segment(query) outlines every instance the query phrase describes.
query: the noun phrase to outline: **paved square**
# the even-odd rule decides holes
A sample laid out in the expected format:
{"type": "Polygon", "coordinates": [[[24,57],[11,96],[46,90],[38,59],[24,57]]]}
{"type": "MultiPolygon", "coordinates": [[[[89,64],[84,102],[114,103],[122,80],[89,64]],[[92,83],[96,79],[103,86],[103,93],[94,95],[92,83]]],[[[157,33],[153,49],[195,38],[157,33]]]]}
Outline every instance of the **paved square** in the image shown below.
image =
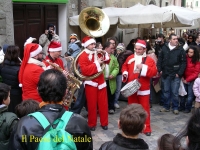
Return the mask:
{"type": "MultiPolygon", "coordinates": [[[[187,121],[191,115],[191,113],[187,114],[182,112],[179,113],[179,115],[175,115],[171,112],[173,111],[167,112],[159,112],[159,111],[161,107],[157,104],[153,104],[153,108],[151,108],[151,119],[152,135],[149,137],[143,134],[140,134],[139,137],[144,139],[148,144],[150,148],[150,150],[155,150],[157,146],[157,139],[162,135],[166,133],[170,133],[174,135],[176,135],[185,125],[187,121]]],[[[100,125],[99,120],[99,116],[97,126],[95,131],[92,131],[93,141],[93,146],[94,150],[98,150],[100,147],[104,142],[112,140],[113,138],[116,134],[117,133],[121,132],[118,128],[117,122],[119,117],[120,112],[127,104],[127,102],[121,101],[119,102],[120,108],[121,109],[116,109],[116,110],[115,114],[111,115],[109,115],[109,123],[108,130],[103,130],[100,125]]]]}

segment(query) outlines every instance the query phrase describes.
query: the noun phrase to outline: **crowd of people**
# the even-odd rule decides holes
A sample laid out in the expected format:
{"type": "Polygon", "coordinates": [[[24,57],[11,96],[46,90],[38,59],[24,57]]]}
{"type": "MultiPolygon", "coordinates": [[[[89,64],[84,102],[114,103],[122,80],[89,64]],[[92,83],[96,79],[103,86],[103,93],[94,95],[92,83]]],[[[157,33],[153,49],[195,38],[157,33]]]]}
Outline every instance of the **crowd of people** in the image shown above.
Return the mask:
{"type": "Polygon", "coordinates": [[[147,136],[151,136],[150,110],[152,101],[152,90],[150,87],[160,83],[161,94],[159,102],[162,107],[160,112],[169,112],[171,108],[174,114],[178,115],[180,110],[186,113],[191,113],[194,100],[195,102],[195,109],[185,129],[176,136],[167,133],[158,139],[158,150],[179,150],[184,149],[180,141],[183,137],[187,137],[187,146],[186,150],[196,150],[200,149],[200,135],[198,131],[200,128],[199,116],[200,112],[200,52],[199,48],[200,42],[200,34],[195,39],[190,35],[184,35],[183,39],[172,33],[167,41],[163,34],[158,34],[154,46],[148,42],[140,38],[132,39],[126,48],[123,43],[118,43],[117,38],[113,37],[108,38],[104,44],[98,42],[92,37],[86,36],[80,41],[75,33],[71,34],[69,38],[68,48],[64,57],[73,57],[74,60],[79,55],[77,60],[80,73],[86,77],[78,89],[76,99],[69,108],[62,102],[66,97],[67,93],[72,92],[67,90],[69,75],[69,69],[61,57],[62,47],[59,36],[54,31],[55,26],[50,23],[44,33],[39,37],[39,44],[33,42],[34,38],[29,38],[24,45],[24,56],[22,60],[19,58],[20,52],[19,47],[15,45],[9,45],[4,48],[5,55],[0,68],[0,73],[2,80],[0,84],[0,147],[7,149],[39,149],[43,146],[41,140],[48,140],[43,137],[52,130],[56,136],[58,131],[68,132],[73,141],[70,145],[70,139],[67,139],[69,144],[66,144],[64,138],[59,142],[54,140],[49,142],[54,142],[54,147],[61,147],[64,145],[72,148],[88,150],[93,149],[93,144],[91,131],[95,131],[97,127],[97,117],[100,116],[100,122],[102,130],[108,130],[109,116],[115,113],[115,109],[120,109],[119,98],[122,85],[137,80],[141,86],[133,93],[128,98],[128,105],[121,111],[118,126],[122,132],[117,134],[112,141],[106,142],[99,148],[105,150],[120,149],[149,149],[148,144],[142,139],[138,138],[139,133],[143,133],[147,136]],[[84,106],[88,113],[87,120],[79,114],[84,106]],[[188,94],[179,95],[181,83],[188,94]],[[40,122],[41,117],[45,120],[46,124],[40,122]],[[64,117],[68,118],[66,123],[62,121],[64,117]],[[77,139],[85,140],[83,142],[77,139]]]}

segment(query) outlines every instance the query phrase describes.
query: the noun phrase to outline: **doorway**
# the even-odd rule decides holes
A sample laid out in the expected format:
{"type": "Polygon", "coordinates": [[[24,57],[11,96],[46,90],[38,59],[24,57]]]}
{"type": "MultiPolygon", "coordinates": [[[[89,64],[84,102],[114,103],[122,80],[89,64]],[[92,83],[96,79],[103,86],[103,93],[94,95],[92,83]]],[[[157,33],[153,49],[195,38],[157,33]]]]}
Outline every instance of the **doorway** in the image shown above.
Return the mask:
{"type": "Polygon", "coordinates": [[[25,41],[30,37],[33,37],[37,39],[36,42],[39,43],[39,38],[41,34],[43,34],[49,23],[54,24],[56,27],[56,31],[58,34],[58,5],[45,5],[27,4],[13,4],[13,8],[14,28],[14,36],[15,44],[19,46],[20,48],[20,57],[23,58],[23,50],[25,41]]]}

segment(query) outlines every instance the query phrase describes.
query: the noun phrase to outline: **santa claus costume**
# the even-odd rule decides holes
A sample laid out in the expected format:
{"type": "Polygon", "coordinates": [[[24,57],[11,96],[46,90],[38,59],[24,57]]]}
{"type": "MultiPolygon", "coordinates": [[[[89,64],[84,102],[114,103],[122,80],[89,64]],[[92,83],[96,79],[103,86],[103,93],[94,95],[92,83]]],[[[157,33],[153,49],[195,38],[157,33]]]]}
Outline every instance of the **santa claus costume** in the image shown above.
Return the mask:
{"type": "MultiPolygon", "coordinates": [[[[91,80],[88,80],[84,81],[85,90],[87,102],[88,112],[88,124],[91,130],[94,131],[97,123],[97,107],[100,117],[100,121],[101,125],[104,130],[107,130],[108,122],[108,103],[107,99],[106,82],[105,82],[103,73],[102,73],[97,77],[91,80]]],[[[91,76],[98,73],[102,71],[101,65],[100,64],[97,60],[97,51],[92,49],[88,49],[88,46],[97,42],[92,38],[88,36],[87,36],[83,38],[82,43],[82,44],[85,48],[80,56],[78,60],[78,64],[80,65],[81,74],[85,76],[91,76]]],[[[105,62],[110,60],[108,55],[106,52],[104,59],[105,62]]]]}
{"type": "MultiPolygon", "coordinates": [[[[136,53],[131,55],[127,58],[125,62],[122,66],[122,81],[125,82],[130,82],[138,78],[140,72],[140,77],[139,81],[141,84],[141,86],[139,90],[134,94],[128,97],[128,104],[137,103],[141,104],[148,114],[148,116],[146,120],[146,127],[144,131],[143,131],[146,135],[150,136],[151,132],[150,119],[150,107],[149,103],[150,87],[150,79],[157,74],[157,70],[156,65],[153,59],[147,56],[146,56],[146,52],[144,52],[143,55],[137,55],[136,53]],[[137,67],[135,67],[139,64],[142,64],[141,74],[140,71],[137,71],[137,67]],[[124,75],[128,76],[126,77],[126,79],[124,75]],[[143,64],[141,63],[144,62],[143,64]],[[145,58],[145,62],[144,61],[145,58]]],[[[146,48],[146,42],[143,40],[138,40],[136,44],[136,46],[139,46],[140,48],[145,50],[146,48]]]]}
{"type": "Polygon", "coordinates": [[[61,52],[62,50],[61,43],[56,41],[52,41],[49,46],[48,50],[49,54],[48,54],[43,62],[44,62],[47,67],[49,66],[49,63],[45,62],[48,61],[52,63],[55,63],[56,64],[64,70],[64,65],[62,59],[59,58],[60,54],[59,56],[55,56],[58,58],[54,58],[50,55],[52,55],[51,52],[61,52]]]}
{"type": "Polygon", "coordinates": [[[41,74],[46,68],[45,64],[38,60],[34,58],[33,58],[41,52],[42,52],[42,47],[38,44],[33,43],[29,43],[25,45],[24,51],[24,55],[20,69],[19,74],[19,78],[20,88],[22,85],[22,93],[23,91],[22,98],[24,100],[31,99],[41,102],[42,100],[37,90],[37,85],[41,74]]]}

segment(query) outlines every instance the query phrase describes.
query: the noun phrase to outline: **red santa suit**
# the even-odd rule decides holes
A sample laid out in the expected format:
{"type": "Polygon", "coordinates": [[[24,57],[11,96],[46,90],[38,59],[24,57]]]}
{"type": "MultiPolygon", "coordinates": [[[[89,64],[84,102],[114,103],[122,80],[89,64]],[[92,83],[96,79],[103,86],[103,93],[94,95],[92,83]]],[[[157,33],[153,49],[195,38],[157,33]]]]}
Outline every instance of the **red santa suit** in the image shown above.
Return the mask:
{"type": "MultiPolygon", "coordinates": [[[[150,108],[149,104],[150,86],[150,79],[157,74],[157,70],[156,65],[153,59],[145,55],[147,53],[143,54],[143,57],[140,63],[141,64],[144,59],[145,56],[146,58],[146,60],[142,67],[141,73],[139,81],[141,84],[141,86],[139,90],[134,94],[128,97],[128,104],[137,103],[141,104],[148,114],[148,116],[146,120],[146,127],[144,131],[144,133],[151,132],[150,119],[150,108]]],[[[128,77],[127,81],[129,82],[135,80],[133,79],[137,79],[139,75],[139,72],[137,73],[134,72],[135,62],[136,60],[134,55],[136,55],[137,54],[132,54],[127,58],[125,62],[122,66],[122,72],[123,76],[125,73],[128,77]]],[[[124,82],[126,81],[123,77],[122,80],[124,82]]]]}
{"type": "Polygon", "coordinates": [[[19,78],[20,86],[22,86],[22,90],[23,92],[22,96],[23,100],[31,99],[35,100],[39,102],[42,102],[42,100],[37,90],[37,85],[41,74],[46,68],[45,64],[40,61],[33,58],[31,58],[35,56],[38,54],[42,51],[42,47],[38,44],[32,43],[28,44],[26,44],[24,52],[24,56],[20,69],[19,74],[19,78]]]}
{"type": "MultiPolygon", "coordinates": [[[[51,54],[47,55],[43,62],[44,62],[47,67],[49,66],[49,63],[45,62],[48,61],[52,63],[55,63],[64,70],[64,65],[62,59],[58,58],[54,59],[49,55],[51,54]]],[[[49,46],[48,48],[48,52],[51,52],[62,51],[62,48],[60,42],[58,42],[52,41],[49,46]]]]}
{"type": "MultiPolygon", "coordinates": [[[[103,73],[101,73],[97,78],[90,80],[84,81],[85,90],[87,102],[88,110],[88,123],[89,127],[96,127],[97,121],[97,107],[100,116],[100,120],[101,126],[107,126],[108,124],[108,106],[107,97],[106,82],[105,82],[103,73]]],[[[78,60],[78,63],[80,67],[81,73],[82,75],[87,76],[91,76],[97,73],[102,71],[101,67],[98,61],[97,60],[97,55],[96,51],[92,51],[87,49],[84,49],[84,51],[80,56],[78,60]]],[[[109,61],[109,57],[107,53],[106,53],[104,61],[109,61]]],[[[91,39],[89,44],[88,41],[86,45],[83,46],[85,47],[93,42],[95,43],[95,42],[94,38],[92,41],[91,39]]]]}
{"type": "MultiPolygon", "coordinates": [[[[50,64],[48,62],[54,63],[58,65],[58,66],[64,70],[64,65],[62,59],[59,58],[53,59],[50,54],[48,55],[47,55],[45,59],[43,61],[44,64],[46,65],[47,69],[50,69],[50,64]]],[[[48,52],[51,52],[62,51],[61,43],[60,42],[52,41],[49,46],[48,48],[48,52]]],[[[66,110],[70,109],[68,107],[63,105],[63,108],[64,106],[66,110]]]]}
{"type": "Polygon", "coordinates": [[[55,63],[64,70],[64,65],[62,59],[58,58],[54,59],[49,55],[47,55],[45,59],[44,58],[43,62],[48,68],[49,64],[50,63],[45,62],[48,61],[52,63],[55,63]]]}

